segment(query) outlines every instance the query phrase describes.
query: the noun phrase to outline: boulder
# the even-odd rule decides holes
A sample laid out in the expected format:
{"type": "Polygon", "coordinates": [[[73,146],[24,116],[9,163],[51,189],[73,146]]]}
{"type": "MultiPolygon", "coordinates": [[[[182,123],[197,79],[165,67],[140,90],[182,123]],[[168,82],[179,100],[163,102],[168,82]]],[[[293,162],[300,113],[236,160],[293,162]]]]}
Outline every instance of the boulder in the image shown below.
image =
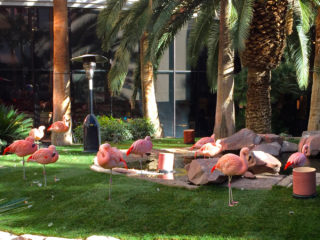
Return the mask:
{"type": "Polygon", "coordinates": [[[297,152],[298,150],[298,145],[294,143],[286,141],[283,141],[281,148],[281,152],[297,152]]]}
{"type": "Polygon", "coordinates": [[[252,172],[253,174],[266,173],[278,174],[280,171],[281,166],[281,162],[276,158],[270,154],[262,151],[252,151],[251,154],[252,158],[250,159],[248,171],[252,172]]]}
{"type": "Polygon", "coordinates": [[[252,151],[262,151],[268,153],[272,155],[277,156],[279,155],[281,149],[281,145],[277,142],[272,142],[270,143],[266,143],[260,144],[255,146],[252,151]]]}
{"type": "Polygon", "coordinates": [[[223,151],[228,150],[239,150],[244,147],[247,147],[253,144],[256,145],[260,143],[262,139],[262,137],[258,135],[251,130],[244,128],[229,137],[221,139],[216,143],[220,143],[222,147],[223,151]]]}
{"type": "Polygon", "coordinates": [[[308,149],[306,155],[309,156],[315,156],[319,154],[320,150],[320,134],[315,134],[317,135],[306,135],[300,139],[300,141],[298,146],[298,150],[300,153],[304,144],[308,145],[308,149]]]}
{"type": "Polygon", "coordinates": [[[201,185],[209,183],[221,183],[227,180],[227,176],[226,176],[222,173],[219,171],[214,171],[212,174],[211,171],[212,167],[217,163],[218,159],[219,158],[213,158],[209,159],[196,159],[186,166],[187,173],[188,179],[190,182],[196,185],[201,185]]]}
{"type": "Polygon", "coordinates": [[[281,146],[283,142],[283,137],[280,136],[275,134],[258,134],[262,139],[262,143],[267,143],[278,142],[281,146]]]}

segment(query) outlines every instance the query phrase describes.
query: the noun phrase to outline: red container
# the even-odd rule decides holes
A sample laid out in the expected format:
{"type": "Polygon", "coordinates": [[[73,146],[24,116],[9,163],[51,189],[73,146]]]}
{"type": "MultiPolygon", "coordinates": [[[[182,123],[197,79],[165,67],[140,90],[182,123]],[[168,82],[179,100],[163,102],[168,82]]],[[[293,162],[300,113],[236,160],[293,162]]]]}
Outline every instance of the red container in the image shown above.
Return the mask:
{"type": "Polygon", "coordinates": [[[173,172],[174,158],[174,154],[172,153],[159,153],[158,162],[158,170],[164,172],[168,173],[173,172]]]}
{"type": "Polygon", "coordinates": [[[184,130],[184,143],[187,144],[194,144],[195,142],[195,133],[194,129],[188,129],[184,130]]]}
{"type": "Polygon", "coordinates": [[[299,198],[308,198],[315,197],[316,195],[316,170],[315,168],[307,167],[298,167],[293,169],[293,196],[299,198]]]}

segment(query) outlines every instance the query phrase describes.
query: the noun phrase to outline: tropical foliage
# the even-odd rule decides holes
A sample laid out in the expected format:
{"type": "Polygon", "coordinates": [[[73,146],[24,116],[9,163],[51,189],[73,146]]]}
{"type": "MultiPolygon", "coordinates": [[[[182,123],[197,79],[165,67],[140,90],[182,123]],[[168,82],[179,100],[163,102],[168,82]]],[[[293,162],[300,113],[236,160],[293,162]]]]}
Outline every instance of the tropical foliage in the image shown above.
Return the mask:
{"type": "Polygon", "coordinates": [[[32,127],[32,123],[33,123],[31,118],[27,118],[25,114],[24,113],[20,113],[12,107],[9,107],[4,105],[0,105],[0,146],[4,146],[18,139],[24,139],[29,133],[32,127]]]}

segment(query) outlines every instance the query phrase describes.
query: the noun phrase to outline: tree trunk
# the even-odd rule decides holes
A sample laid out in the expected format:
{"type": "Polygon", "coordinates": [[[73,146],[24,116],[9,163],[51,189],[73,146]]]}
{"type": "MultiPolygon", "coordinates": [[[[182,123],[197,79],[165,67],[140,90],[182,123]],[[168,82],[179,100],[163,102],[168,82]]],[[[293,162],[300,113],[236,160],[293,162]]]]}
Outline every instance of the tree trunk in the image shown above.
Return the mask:
{"type": "MultiPolygon", "coordinates": [[[[67,0],[54,0],[53,5],[54,24],[53,29],[54,40],[53,55],[53,122],[62,120],[64,115],[71,125],[71,111],[70,90],[70,75],[68,39],[68,17],[67,0]]],[[[57,145],[67,145],[72,144],[72,138],[71,127],[70,125],[69,131],[64,134],[60,133],[56,133],[52,132],[51,139],[52,144],[57,145]]]]}
{"type": "Polygon", "coordinates": [[[313,81],[312,88],[311,101],[309,117],[308,126],[308,131],[316,130],[320,130],[320,71],[319,73],[320,67],[320,8],[318,8],[318,10],[316,20],[316,29],[315,50],[314,67],[315,71],[313,73],[313,81]]]}
{"type": "Polygon", "coordinates": [[[247,82],[248,86],[247,95],[246,120],[246,127],[252,130],[257,133],[271,133],[271,108],[270,93],[271,87],[270,83],[271,79],[271,70],[261,70],[249,67],[248,69],[247,82]]]}
{"type": "Polygon", "coordinates": [[[229,7],[228,0],[223,0],[219,3],[221,4],[220,19],[219,51],[218,64],[217,96],[216,110],[214,132],[216,138],[222,138],[227,137],[235,133],[235,113],[233,96],[234,86],[233,69],[234,71],[234,53],[231,46],[230,36],[228,26],[228,9],[229,7]]]}
{"type": "Polygon", "coordinates": [[[143,113],[144,117],[150,120],[153,125],[155,129],[155,137],[158,138],[163,137],[163,131],[160,122],[159,118],[157,105],[156,100],[154,84],[154,80],[153,67],[151,61],[145,62],[145,56],[148,46],[147,33],[145,32],[142,37],[140,43],[140,62],[141,68],[140,72],[141,78],[142,102],[143,106],[143,113]]]}

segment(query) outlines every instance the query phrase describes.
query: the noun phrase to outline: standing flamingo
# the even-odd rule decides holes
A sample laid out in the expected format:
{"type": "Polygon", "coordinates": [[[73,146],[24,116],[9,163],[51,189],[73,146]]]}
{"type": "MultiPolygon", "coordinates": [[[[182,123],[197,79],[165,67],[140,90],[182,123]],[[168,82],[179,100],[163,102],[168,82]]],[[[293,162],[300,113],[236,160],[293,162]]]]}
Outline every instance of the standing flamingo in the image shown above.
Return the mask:
{"type": "Polygon", "coordinates": [[[293,168],[298,167],[300,167],[304,165],[307,160],[306,154],[308,150],[308,145],[306,144],[304,144],[302,148],[301,152],[296,152],[290,155],[284,168],[285,171],[289,166],[292,166],[293,168]]]}
{"type": "Polygon", "coordinates": [[[63,121],[57,121],[52,124],[47,130],[48,131],[50,131],[58,133],[64,133],[68,131],[69,129],[69,123],[66,119],[64,115],[63,117],[63,121]]]}
{"type": "MultiPolygon", "coordinates": [[[[150,136],[146,136],[144,139],[140,139],[134,142],[131,146],[127,151],[126,155],[128,156],[130,153],[137,154],[141,155],[141,158],[143,158],[143,155],[149,153],[152,149],[153,145],[151,141],[151,137],[150,136]]],[[[142,172],[142,159],[139,159],[140,163],[140,166],[142,172]]]]}
{"type": "Polygon", "coordinates": [[[217,140],[217,142],[211,142],[207,143],[200,147],[200,149],[195,152],[195,159],[197,156],[197,154],[204,155],[202,156],[209,157],[213,157],[219,153],[223,151],[221,144],[220,145],[220,140],[217,140]]]}
{"type": "Polygon", "coordinates": [[[122,157],[122,153],[117,148],[113,147],[111,148],[110,144],[106,143],[101,145],[100,144],[99,150],[94,160],[94,163],[106,169],[110,169],[109,189],[109,202],[111,199],[111,195],[112,175],[112,168],[120,166],[122,162],[126,168],[128,168],[126,162],[122,157]]]}
{"type": "Polygon", "coordinates": [[[43,164],[44,185],[45,186],[47,186],[46,174],[45,167],[46,164],[54,163],[58,160],[59,156],[58,152],[56,151],[56,147],[53,145],[51,145],[47,148],[43,148],[38,150],[29,157],[27,161],[36,162],[43,164]]]}
{"type": "Polygon", "coordinates": [[[240,154],[240,158],[238,155],[232,154],[231,153],[223,155],[213,167],[211,170],[211,174],[215,169],[217,169],[223,173],[228,176],[229,199],[229,206],[233,206],[239,202],[234,201],[233,199],[231,186],[231,182],[232,176],[237,175],[241,175],[245,173],[247,171],[248,167],[248,163],[247,161],[249,153],[249,148],[245,147],[241,149],[240,154]]]}
{"type": "Polygon", "coordinates": [[[39,149],[39,142],[44,136],[44,132],[45,126],[41,125],[43,126],[41,126],[38,128],[34,128],[30,130],[29,135],[30,136],[34,138],[38,146],[39,149]]]}
{"type": "Polygon", "coordinates": [[[18,156],[23,158],[22,162],[23,164],[23,179],[26,179],[25,172],[25,164],[24,157],[28,155],[33,154],[38,148],[36,144],[34,142],[34,138],[30,136],[29,136],[24,139],[26,140],[19,140],[15,141],[6,148],[4,150],[3,154],[4,156],[7,152],[11,153],[15,153],[18,156]]]}
{"type": "Polygon", "coordinates": [[[215,134],[213,134],[209,137],[204,137],[198,140],[190,149],[191,150],[193,150],[195,148],[199,149],[200,148],[205,144],[210,143],[215,143],[215,134]]]}

